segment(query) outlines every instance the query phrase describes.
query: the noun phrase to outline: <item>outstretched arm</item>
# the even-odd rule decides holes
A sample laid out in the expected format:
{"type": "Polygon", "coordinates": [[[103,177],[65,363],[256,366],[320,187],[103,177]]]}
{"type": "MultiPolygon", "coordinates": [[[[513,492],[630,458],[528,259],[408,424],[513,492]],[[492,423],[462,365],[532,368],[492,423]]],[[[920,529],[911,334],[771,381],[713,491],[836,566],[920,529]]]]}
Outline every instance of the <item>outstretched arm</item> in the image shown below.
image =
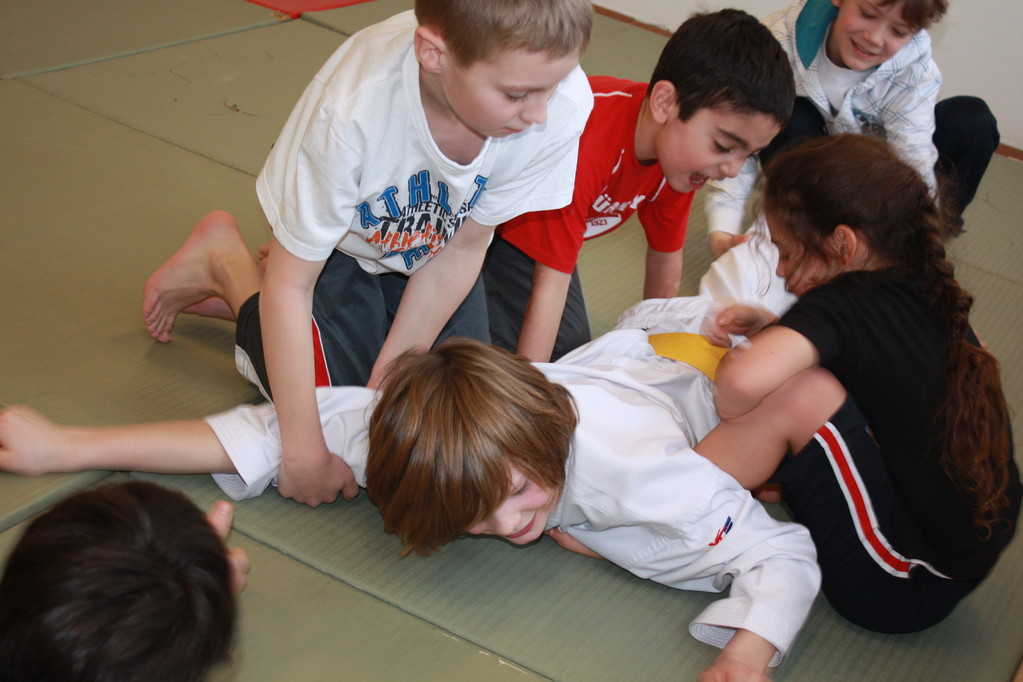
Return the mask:
{"type": "Polygon", "coordinates": [[[21,406],[11,406],[0,411],[0,470],[17,474],[34,476],[46,473],[97,470],[141,471],[156,473],[196,473],[233,472],[234,468],[219,440],[214,433],[203,421],[197,420],[105,427],[85,427],[57,425],[33,409],[21,406]]]}

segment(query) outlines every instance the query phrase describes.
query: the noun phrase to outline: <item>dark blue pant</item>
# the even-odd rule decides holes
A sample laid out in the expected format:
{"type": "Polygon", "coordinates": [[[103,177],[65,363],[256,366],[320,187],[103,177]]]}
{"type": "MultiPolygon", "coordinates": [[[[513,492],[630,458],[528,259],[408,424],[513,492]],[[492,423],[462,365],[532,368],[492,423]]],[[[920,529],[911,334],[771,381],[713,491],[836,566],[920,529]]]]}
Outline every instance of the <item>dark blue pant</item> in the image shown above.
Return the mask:
{"type": "MultiPolygon", "coordinates": [[[[310,323],[310,333],[314,335],[317,359],[317,386],[365,385],[368,381],[374,364],[389,331],[409,278],[399,273],[369,274],[351,257],[336,250],[327,261],[314,289],[313,319],[310,323]]],[[[481,278],[477,278],[475,285],[439,335],[437,342],[453,336],[468,337],[489,343],[488,323],[485,298],[481,278]]],[[[241,307],[236,325],[236,343],[249,356],[267,396],[271,394],[264,357],[257,292],[241,307]]]]}
{"type": "MultiPolygon", "coordinates": [[[[516,353],[528,301],[532,292],[533,273],[536,261],[508,242],[496,236],[486,257],[482,275],[485,283],[491,341],[495,345],[516,353]]],[[[591,340],[591,330],[580,278],[577,267],[572,274],[565,307],[551,359],[552,363],[569,352],[591,340]]]]}
{"type": "Polygon", "coordinates": [[[856,625],[876,632],[893,633],[915,632],[932,626],[946,617],[980,582],[951,580],[936,575],[923,566],[901,567],[892,555],[901,551],[893,545],[897,534],[894,518],[898,495],[880,450],[869,431],[866,419],[850,397],[819,433],[832,427],[830,432],[847,450],[840,447],[829,447],[814,439],[797,454],[785,459],[771,480],[781,485],[783,497],[795,521],[807,527],[815,543],[822,572],[822,592],[837,613],[856,625]],[[864,514],[852,513],[847,493],[851,489],[855,489],[854,497],[872,510],[877,527],[864,530],[864,514]],[[875,531],[892,549],[892,554],[871,552],[861,533],[871,536],[875,531]],[[855,478],[840,476],[832,464],[839,459],[857,474],[855,478]],[[896,575],[884,565],[897,569],[906,568],[906,574],[896,575]]]}
{"type": "MultiPolygon", "coordinates": [[[[935,107],[935,132],[932,139],[939,155],[935,170],[943,189],[943,199],[952,219],[961,221],[961,214],[973,199],[988,165],[1000,142],[996,119],[984,101],[978,97],[958,96],[939,101],[935,107]]],[[[803,141],[828,134],[824,118],[809,99],[797,97],[791,121],[759,155],[765,166],[779,151],[803,141]]]]}

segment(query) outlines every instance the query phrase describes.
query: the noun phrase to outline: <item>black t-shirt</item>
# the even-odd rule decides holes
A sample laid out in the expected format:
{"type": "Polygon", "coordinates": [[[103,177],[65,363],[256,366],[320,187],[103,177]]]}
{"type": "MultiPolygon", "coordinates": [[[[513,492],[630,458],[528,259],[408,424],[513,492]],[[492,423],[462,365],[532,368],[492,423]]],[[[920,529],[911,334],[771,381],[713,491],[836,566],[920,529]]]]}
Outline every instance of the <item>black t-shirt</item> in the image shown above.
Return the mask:
{"type": "Polygon", "coordinates": [[[880,446],[896,492],[893,542],[902,554],[924,560],[949,577],[966,580],[983,577],[1011,537],[1019,510],[1021,491],[1016,465],[1011,461],[1010,509],[1004,513],[1012,522],[998,524],[990,541],[981,540],[972,521],[973,513],[970,503],[941,467],[939,450],[941,434],[935,432],[935,416],[945,389],[948,345],[917,281],[891,270],[848,273],[807,293],[778,322],[807,337],[819,352],[821,365],[836,376],[864,413],[880,446]]]}

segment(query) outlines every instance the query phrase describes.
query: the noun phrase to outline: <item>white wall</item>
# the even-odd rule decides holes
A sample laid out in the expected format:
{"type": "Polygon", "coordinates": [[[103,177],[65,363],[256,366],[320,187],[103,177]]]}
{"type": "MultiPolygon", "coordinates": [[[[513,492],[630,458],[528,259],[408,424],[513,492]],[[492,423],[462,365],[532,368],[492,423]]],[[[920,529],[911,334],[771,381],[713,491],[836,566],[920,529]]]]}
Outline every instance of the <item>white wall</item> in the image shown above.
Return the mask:
{"type": "MultiPolygon", "coordinates": [[[[945,78],[939,98],[971,93],[984,99],[997,117],[1003,143],[1023,151],[1023,44],[1018,36],[1023,26],[1023,0],[950,0],[949,9],[942,21],[930,29],[934,47],[934,56],[945,78]]],[[[693,12],[732,7],[743,9],[760,18],[788,6],[789,0],[596,0],[595,4],[635,18],[641,22],[673,30],[693,12]]]]}

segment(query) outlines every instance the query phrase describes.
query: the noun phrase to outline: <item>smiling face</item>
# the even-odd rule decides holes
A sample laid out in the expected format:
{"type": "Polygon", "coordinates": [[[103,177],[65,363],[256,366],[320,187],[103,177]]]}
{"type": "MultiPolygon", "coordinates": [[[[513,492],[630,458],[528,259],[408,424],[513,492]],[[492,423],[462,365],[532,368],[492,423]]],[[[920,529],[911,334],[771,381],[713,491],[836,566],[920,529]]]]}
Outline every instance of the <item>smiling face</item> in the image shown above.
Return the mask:
{"type": "Polygon", "coordinates": [[[439,85],[451,113],[467,128],[484,137],[503,137],[520,132],[533,125],[538,125],[546,122],[548,104],[560,82],[578,65],[578,54],[561,57],[552,57],[545,53],[528,52],[521,50],[505,50],[486,61],[478,62],[465,66],[446,56],[446,66],[439,80],[439,85]]]}
{"type": "Polygon", "coordinates": [[[748,157],[764,148],[780,130],[780,124],[772,117],[763,113],[742,113],[726,108],[700,108],[685,122],[679,118],[678,99],[673,86],[666,81],[659,81],[652,89],[636,131],[636,154],[639,162],[658,161],[669,185],[676,191],[685,192],[699,189],[709,180],[718,180],[735,176],[748,157]]]}
{"type": "Polygon", "coordinates": [[[831,0],[840,9],[833,23],[827,40],[826,51],[828,58],[839,67],[861,71],[875,67],[888,60],[913,38],[916,29],[903,19],[903,0],[887,5],[881,5],[879,0],[831,0]]]}
{"type": "Polygon", "coordinates": [[[531,480],[512,465],[510,471],[511,482],[509,495],[493,513],[466,529],[468,533],[476,535],[494,535],[502,537],[514,544],[524,545],[536,540],[544,532],[549,516],[557,504],[558,496],[555,492],[531,480]]]}

